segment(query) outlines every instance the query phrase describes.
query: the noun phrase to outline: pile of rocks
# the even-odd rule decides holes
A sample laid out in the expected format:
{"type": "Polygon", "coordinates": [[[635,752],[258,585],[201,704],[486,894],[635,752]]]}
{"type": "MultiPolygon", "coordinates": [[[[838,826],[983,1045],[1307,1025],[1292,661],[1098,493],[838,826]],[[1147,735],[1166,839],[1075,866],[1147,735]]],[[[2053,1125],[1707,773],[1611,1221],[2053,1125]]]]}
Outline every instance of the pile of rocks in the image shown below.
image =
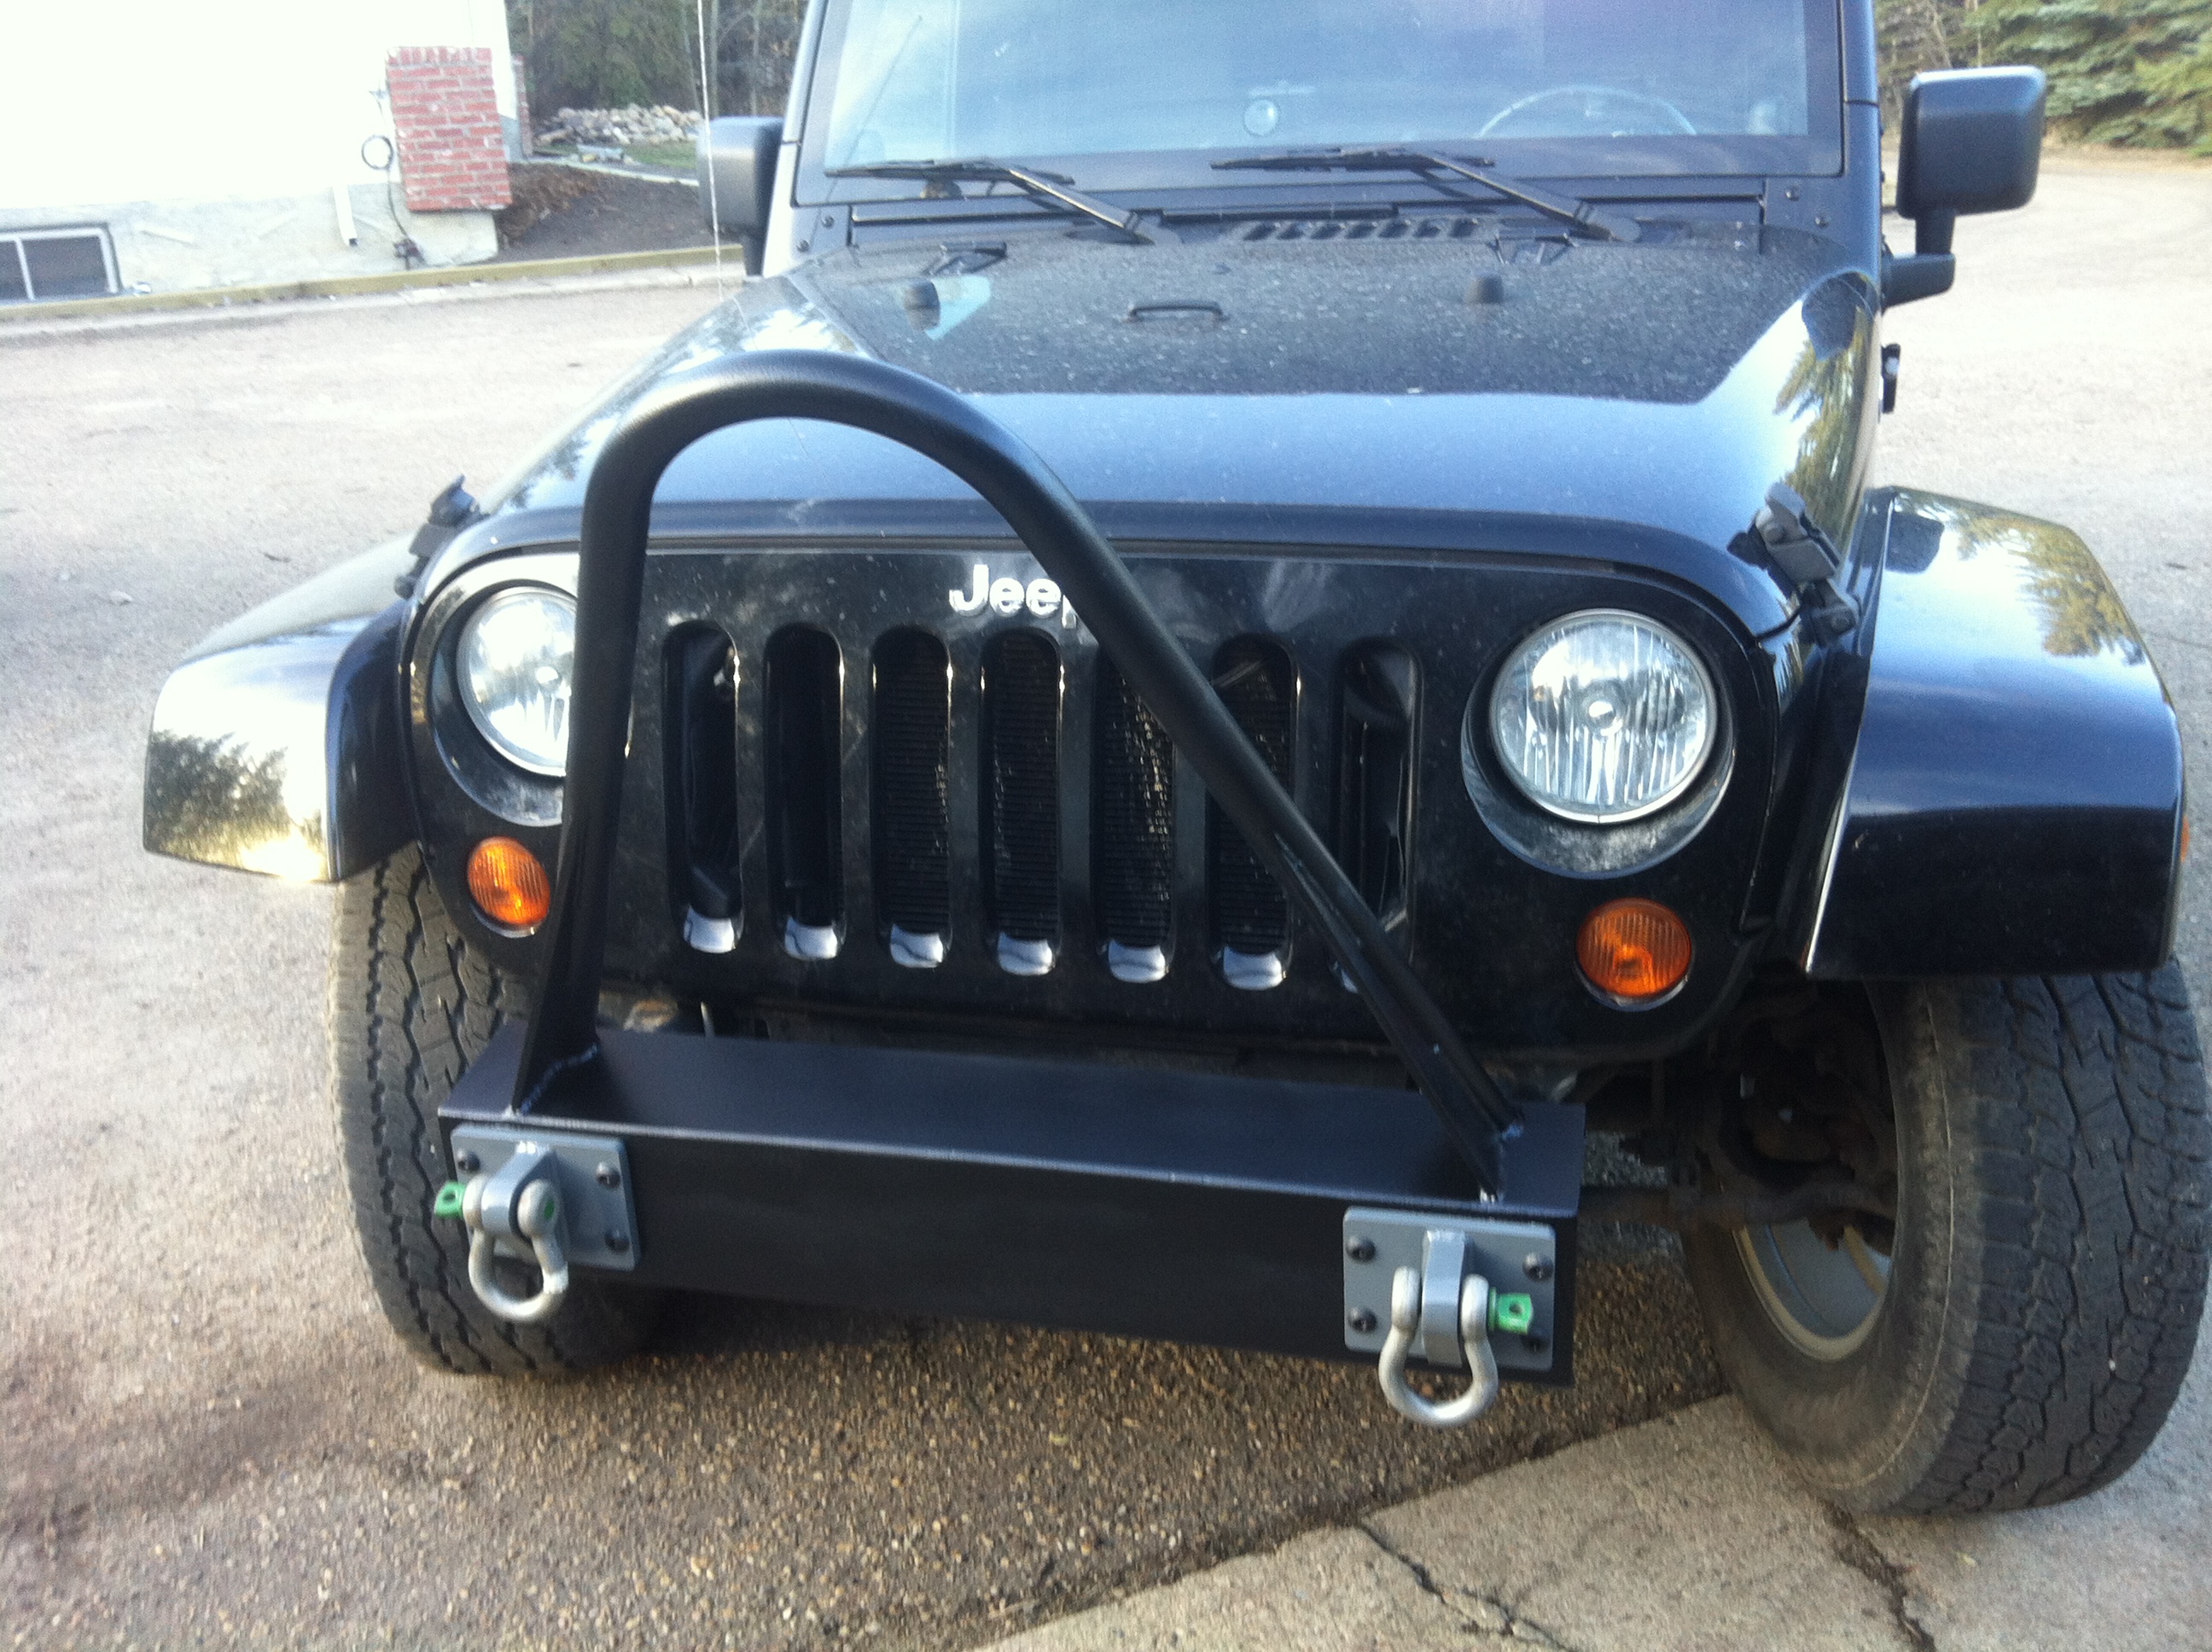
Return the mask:
{"type": "Polygon", "coordinates": [[[536,133],[535,146],[540,149],[570,146],[621,149],[632,145],[670,143],[695,140],[703,122],[701,113],[665,106],[634,106],[606,110],[562,108],[550,125],[536,133]]]}

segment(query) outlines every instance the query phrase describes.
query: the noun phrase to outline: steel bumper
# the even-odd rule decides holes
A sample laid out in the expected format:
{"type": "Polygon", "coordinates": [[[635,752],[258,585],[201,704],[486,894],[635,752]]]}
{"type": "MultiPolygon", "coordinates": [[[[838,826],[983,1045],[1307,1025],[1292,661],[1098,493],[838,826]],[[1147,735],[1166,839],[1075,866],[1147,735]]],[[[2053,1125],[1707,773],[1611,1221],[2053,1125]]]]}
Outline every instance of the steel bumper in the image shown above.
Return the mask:
{"type": "Polygon", "coordinates": [[[627,1151],[637,1222],[635,1266],[619,1276],[642,1284],[827,1305],[997,1320],[1312,1357],[1353,1358],[1345,1342],[1344,1218],[1352,1206],[1545,1224],[1558,1236],[1558,1283],[1547,1368],[1506,1368],[1506,1376],[1553,1384],[1571,1382],[1576,1212],[1582,1166],[1583,1109],[1541,1104],[1504,1141],[1502,1196],[1487,1200],[1426,1102],[1414,1091],[1294,1083],[1022,1059],[601,1030],[598,1054],[564,1075],[556,1096],[523,1119],[508,1111],[521,1053],[521,1032],[510,1025],[463,1078],[441,1113],[441,1121],[619,1138],[627,1151]]]}

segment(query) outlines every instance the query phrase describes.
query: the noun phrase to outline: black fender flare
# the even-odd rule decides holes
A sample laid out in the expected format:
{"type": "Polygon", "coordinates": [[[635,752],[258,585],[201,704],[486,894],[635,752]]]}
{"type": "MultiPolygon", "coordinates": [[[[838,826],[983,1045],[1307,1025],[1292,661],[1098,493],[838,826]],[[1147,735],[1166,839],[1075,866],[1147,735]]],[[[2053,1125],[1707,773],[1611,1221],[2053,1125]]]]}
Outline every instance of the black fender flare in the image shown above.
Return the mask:
{"type": "Polygon", "coordinates": [[[392,574],[405,562],[404,542],[393,542],[332,569],[216,632],[170,675],[160,694],[149,733],[143,803],[143,841],[149,851],[186,860],[312,882],[338,882],[371,866],[416,836],[399,691],[399,649],[409,608],[392,599],[392,574]]]}
{"type": "Polygon", "coordinates": [[[2185,814],[2184,753],[2176,712],[2148,647],[2104,569],[2070,530],[1996,507],[1901,489],[1890,497],[1862,713],[1844,781],[1801,905],[1802,964],[1811,976],[1843,979],[2100,973],[2156,969],[2172,951],[2185,814]]]}

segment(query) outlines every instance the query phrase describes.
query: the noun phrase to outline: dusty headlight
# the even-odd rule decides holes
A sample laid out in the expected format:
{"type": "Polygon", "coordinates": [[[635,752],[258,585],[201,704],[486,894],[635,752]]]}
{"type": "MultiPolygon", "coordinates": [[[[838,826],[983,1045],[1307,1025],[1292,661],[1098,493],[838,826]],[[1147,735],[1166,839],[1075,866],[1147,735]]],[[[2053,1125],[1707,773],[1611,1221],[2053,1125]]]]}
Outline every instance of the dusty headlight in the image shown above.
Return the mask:
{"type": "Polygon", "coordinates": [[[518,586],[498,593],[478,607],[464,626],[455,654],[463,700],[471,720],[493,748],[509,761],[535,774],[556,776],[564,773],[574,650],[574,604],[568,596],[544,587],[518,586]]]}
{"type": "Polygon", "coordinates": [[[1596,610],[1567,616],[1531,636],[1516,650],[1498,676],[1490,700],[1489,725],[1497,756],[1515,783],[1538,806],[1569,820],[1604,824],[1629,821],[1660,810],[1682,794],[1696,779],[1712,745],[1717,720],[1713,686],[1705,668],[1687,644],[1654,622],[1620,610],[1596,610]]]}

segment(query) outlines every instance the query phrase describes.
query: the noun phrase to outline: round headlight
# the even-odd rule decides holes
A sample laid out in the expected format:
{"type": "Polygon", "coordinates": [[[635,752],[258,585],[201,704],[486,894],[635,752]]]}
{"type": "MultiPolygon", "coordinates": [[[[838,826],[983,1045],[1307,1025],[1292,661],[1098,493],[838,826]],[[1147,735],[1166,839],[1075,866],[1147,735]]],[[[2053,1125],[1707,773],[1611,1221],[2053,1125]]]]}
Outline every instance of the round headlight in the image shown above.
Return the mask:
{"type": "Polygon", "coordinates": [[[530,586],[503,591],[479,606],[465,623],[459,641],[456,661],[467,714],[484,738],[506,759],[534,774],[558,776],[565,771],[574,647],[574,604],[564,593],[530,586]]]}
{"type": "Polygon", "coordinates": [[[1658,623],[1629,613],[1607,610],[1571,615],[1534,635],[1516,650],[1500,673],[1491,697],[1489,722],[1497,755],[1518,787],[1537,805],[1567,820],[1606,824],[1626,822],[1658,811],[1681,795],[1695,780],[1713,744],[1717,720],[1713,685],[1705,668],[1690,647],[1658,623]]]}

